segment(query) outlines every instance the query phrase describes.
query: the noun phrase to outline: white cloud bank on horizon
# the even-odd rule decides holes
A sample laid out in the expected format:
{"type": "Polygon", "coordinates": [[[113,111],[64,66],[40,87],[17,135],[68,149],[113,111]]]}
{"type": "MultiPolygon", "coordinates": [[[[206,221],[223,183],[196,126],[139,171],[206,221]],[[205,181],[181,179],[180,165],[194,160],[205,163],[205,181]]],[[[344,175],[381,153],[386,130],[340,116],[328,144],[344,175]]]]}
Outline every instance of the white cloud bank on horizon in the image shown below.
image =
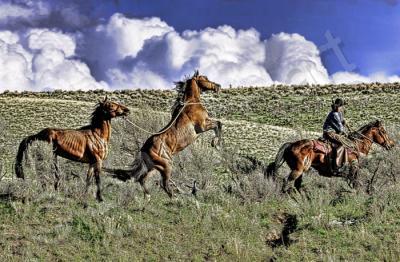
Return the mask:
{"type": "MultiPolygon", "coordinates": [[[[383,73],[378,73],[368,76],[364,76],[351,72],[339,72],[330,76],[322,63],[317,46],[300,35],[283,33],[272,35],[269,39],[263,40],[255,29],[237,30],[227,25],[195,31],[189,30],[180,33],[157,17],[139,19],[126,17],[121,14],[115,14],[106,21],[91,27],[67,33],[59,28],[37,28],[33,25],[20,29],[0,31],[0,92],[7,90],[31,90],[35,91],[59,89],[71,90],[147,88],[168,89],[173,88],[173,82],[193,73],[194,69],[198,69],[212,80],[220,83],[224,86],[267,86],[274,83],[297,84],[314,84],[376,82],[400,82],[399,76],[387,76],[383,73]]],[[[28,19],[35,20],[35,16],[40,16],[42,20],[51,13],[51,5],[39,0],[32,8],[11,4],[1,4],[11,12],[0,12],[0,25],[7,25],[28,19]]],[[[76,15],[81,21],[85,21],[83,14],[77,12],[76,15]]]]}
{"type": "Polygon", "coordinates": [[[21,36],[9,31],[0,31],[0,91],[9,90],[21,91],[26,90],[36,91],[57,89],[74,90],[82,89],[83,90],[103,88],[107,90],[108,86],[105,82],[98,82],[91,76],[90,71],[87,65],[79,60],[74,58],[76,45],[74,38],[65,34],[55,31],[50,31],[46,29],[33,29],[27,31],[21,36]]]}
{"type": "Polygon", "coordinates": [[[383,72],[377,72],[368,76],[364,76],[353,72],[339,72],[332,74],[331,79],[332,79],[332,83],[337,84],[356,84],[363,83],[384,82],[391,83],[396,82],[400,82],[400,77],[396,75],[388,76],[383,72]]]}

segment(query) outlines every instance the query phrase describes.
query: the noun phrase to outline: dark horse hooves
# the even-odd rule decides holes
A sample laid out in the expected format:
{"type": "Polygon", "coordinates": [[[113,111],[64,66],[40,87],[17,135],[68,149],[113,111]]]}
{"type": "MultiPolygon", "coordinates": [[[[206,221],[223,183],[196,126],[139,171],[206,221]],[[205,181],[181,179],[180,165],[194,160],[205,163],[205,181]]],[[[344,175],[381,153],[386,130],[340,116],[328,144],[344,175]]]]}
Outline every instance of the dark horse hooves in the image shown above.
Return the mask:
{"type": "Polygon", "coordinates": [[[300,193],[300,188],[295,187],[293,184],[291,185],[287,183],[284,183],[282,187],[281,192],[284,194],[288,194],[290,195],[294,193],[300,193]]]}
{"type": "Polygon", "coordinates": [[[98,202],[103,202],[104,200],[102,196],[98,195],[97,194],[96,199],[98,202]]]}
{"type": "Polygon", "coordinates": [[[221,146],[222,142],[221,144],[221,139],[217,137],[214,137],[211,142],[211,146],[217,148],[217,149],[221,148],[222,144],[221,146]]]}

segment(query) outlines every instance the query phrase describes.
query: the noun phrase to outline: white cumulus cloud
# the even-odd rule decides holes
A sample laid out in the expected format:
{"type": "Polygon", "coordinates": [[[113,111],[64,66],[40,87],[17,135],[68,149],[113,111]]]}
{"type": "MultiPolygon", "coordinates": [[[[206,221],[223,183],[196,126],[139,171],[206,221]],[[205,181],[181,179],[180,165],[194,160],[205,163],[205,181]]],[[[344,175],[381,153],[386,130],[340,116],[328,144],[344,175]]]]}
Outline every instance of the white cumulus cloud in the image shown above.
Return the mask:
{"type": "Polygon", "coordinates": [[[112,72],[108,74],[114,75],[120,61],[128,57],[135,57],[142,49],[145,42],[153,38],[160,37],[166,33],[175,30],[157,17],[143,19],[129,18],[117,13],[110,17],[106,24],[100,25],[90,32],[84,40],[85,44],[81,52],[87,61],[88,60],[94,71],[94,75],[98,78],[110,81],[111,79],[107,78],[108,71],[112,72]]]}
{"type": "Polygon", "coordinates": [[[12,90],[28,90],[32,89],[31,76],[31,63],[32,55],[23,48],[19,43],[19,36],[9,31],[2,31],[0,34],[0,92],[7,89],[12,90]]]}
{"type": "Polygon", "coordinates": [[[352,72],[341,71],[336,73],[331,76],[332,82],[335,84],[348,84],[369,83],[376,82],[387,83],[400,82],[400,77],[396,75],[387,76],[384,72],[379,72],[365,76],[352,72]]]}
{"type": "Polygon", "coordinates": [[[330,82],[329,76],[321,61],[318,49],[314,43],[297,34],[280,33],[266,40],[262,40],[258,31],[254,29],[242,30],[237,30],[227,25],[195,31],[189,30],[179,33],[158,18],[148,18],[142,19],[128,18],[120,14],[114,14],[106,24],[97,27],[94,33],[89,36],[84,56],[89,57],[89,64],[93,66],[96,77],[109,83],[111,87],[122,88],[170,88],[173,82],[191,73],[195,69],[226,86],[266,86],[276,82],[290,84],[326,84],[330,82]],[[104,43],[96,47],[95,43],[104,43]]]}
{"type": "Polygon", "coordinates": [[[0,31],[0,92],[6,90],[32,90],[36,91],[57,89],[80,90],[96,89],[100,88],[107,89],[108,85],[104,82],[97,82],[91,74],[88,66],[84,63],[74,58],[76,44],[74,38],[70,36],[57,31],[53,31],[46,29],[36,29],[20,36],[9,31],[0,31]]]}
{"type": "Polygon", "coordinates": [[[282,33],[273,35],[266,41],[266,49],[267,56],[265,62],[266,69],[274,80],[282,83],[291,84],[304,84],[308,83],[313,84],[325,84],[329,83],[329,77],[327,71],[323,65],[316,45],[312,42],[307,40],[302,36],[298,34],[291,34],[282,33]]]}
{"type": "Polygon", "coordinates": [[[46,29],[34,29],[27,32],[28,45],[30,49],[34,50],[51,49],[55,49],[63,52],[66,57],[73,56],[75,54],[76,44],[74,37],[70,35],[64,34],[60,32],[46,29]]]}
{"type": "Polygon", "coordinates": [[[101,51],[94,49],[90,50],[90,57],[97,58],[97,62],[109,67],[97,66],[97,74],[109,82],[111,86],[122,88],[132,87],[141,88],[171,88],[173,82],[180,79],[185,75],[191,74],[194,69],[199,69],[204,74],[226,86],[231,85],[235,86],[246,85],[262,85],[271,84],[272,80],[263,65],[265,58],[265,44],[260,38],[259,34],[255,29],[243,30],[236,30],[229,26],[221,26],[217,28],[208,28],[198,31],[187,30],[180,34],[157,18],[149,18],[142,20],[125,18],[121,15],[114,15],[106,26],[97,27],[95,41],[99,40],[99,34],[103,34],[103,38],[108,38],[107,45],[100,46],[101,51]],[[106,54],[108,63],[100,62],[97,53],[106,54]]]}

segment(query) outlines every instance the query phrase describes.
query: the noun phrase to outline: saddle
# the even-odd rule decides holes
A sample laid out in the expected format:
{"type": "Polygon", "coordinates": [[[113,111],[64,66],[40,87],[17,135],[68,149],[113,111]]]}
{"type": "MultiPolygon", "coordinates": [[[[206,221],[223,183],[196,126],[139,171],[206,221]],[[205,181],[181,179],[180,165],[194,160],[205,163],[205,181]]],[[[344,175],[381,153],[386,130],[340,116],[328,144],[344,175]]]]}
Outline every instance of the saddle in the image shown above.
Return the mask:
{"type": "MultiPolygon", "coordinates": [[[[338,147],[337,145],[332,143],[328,140],[322,137],[320,137],[320,138],[312,140],[314,149],[314,151],[326,154],[330,154],[332,151],[332,149],[338,147]]],[[[346,154],[359,153],[352,148],[350,148],[345,146],[344,145],[346,154]]]]}
{"type": "Polygon", "coordinates": [[[317,138],[319,139],[312,140],[314,149],[314,151],[326,154],[326,155],[331,153],[332,151],[332,147],[331,143],[326,140],[327,139],[321,138],[317,138]]]}
{"type": "Polygon", "coordinates": [[[349,155],[355,152],[358,153],[352,149],[345,146],[339,146],[339,148],[337,144],[332,143],[326,139],[324,138],[317,138],[319,139],[312,140],[313,146],[313,151],[325,154],[332,166],[332,168],[337,167],[341,167],[347,163],[349,163],[349,155]],[[337,151],[333,152],[333,150],[334,149],[337,151]]]}

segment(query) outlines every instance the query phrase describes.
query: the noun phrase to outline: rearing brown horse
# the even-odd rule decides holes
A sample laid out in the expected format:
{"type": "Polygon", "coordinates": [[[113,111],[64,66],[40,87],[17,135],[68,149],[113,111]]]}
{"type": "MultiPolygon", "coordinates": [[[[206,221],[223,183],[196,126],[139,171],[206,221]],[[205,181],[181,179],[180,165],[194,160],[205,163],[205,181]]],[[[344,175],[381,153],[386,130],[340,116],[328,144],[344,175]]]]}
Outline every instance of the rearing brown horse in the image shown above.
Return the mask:
{"type": "MultiPolygon", "coordinates": [[[[291,143],[286,143],[282,145],[277,154],[274,162],[270,163],[265,171],[266,177],[274,176],[279,168],[286,162],[291,170],[289,177],[285,182],[283,191],[287,191],[291,187],[290,183],[294,183],[295,188],[299,191],[301,186],[303,173],[313,167],[322,176],[330,177],[335,176],[332,172],[328,155],[330,152],[330,146],[326,145],[322,148],[317,145],[321,143],[314,140],[302,140],[291,143]]],[[[356,179],[359,166],[359,159],[360,155],[367,155],[371,149],[373,142],[388,150],[394,147],[394,141],[390,139],[381,121],[377,120],[370,123],[362,127],[357,131],[350,134],[349,138],[354,142],[356,149],[347,152],[350,165],[350,174],[347,174],[356,179]]],[[[342,174],[344,177],[346,174],[342,174]]]]}
{"type": "Polygon", "coordinates": [[[172,198],[173,192],[170,186],[170,180],[172,173],[172,156],[185,149],[189,145],[193,143],[200,134],[209,130],[214,130],[215,136],[212,142],[212,147],[217,145],[221,142],[222,126],[221,122],[210,118],[207,111],[200,100],[200,95],[202,91],[212,90],[219,93],[220,85],[210,81],[206,76],[201,76],[197,70],[193,77],[182,82],[177,82],[177,88],[182,95],[178,96],[178,100],[172,114],[172,118],[169,124],[159,132],[148,138],[142,147],[133,165],[133,169],[129,170],[113,169],[103,169],[108,172],[114,173],[114,177],[124,181],[133,178],[140,183],[143,188],[145,196],[149,196],[149,191],[146,186],[145,182],[151,175],[158,171],[162,177],[162,186],[166,193],[172,198]]]}
{"type": "Polygon", "coordinates": [[[89,164],[89,168],[86,181],[86,193],[90,185],[91,178],[94,173],[97,187],[96,197],[98,201],[102,201],[100,175],[103,160],[107,157],[108,151],[108,145],[111,134],[111,119],[120,116],[126,116],[129,112],[129,108],[114,102],[108,101],[106,96],[103,102],[99,102],[96,108],[92,114],[91,124],[76,130],[47,128],[34,135],[29,136],[22,140],[19,146],[15,166],[15,172],[18,178],[24,179],[24,175],[22,162],[24,154],[28,147],[35,140],[50,142],[53,146],[55,175],[56,180],[54,186],[56,190],[60,181],[57,155],[74,161],[89,164]]]}

